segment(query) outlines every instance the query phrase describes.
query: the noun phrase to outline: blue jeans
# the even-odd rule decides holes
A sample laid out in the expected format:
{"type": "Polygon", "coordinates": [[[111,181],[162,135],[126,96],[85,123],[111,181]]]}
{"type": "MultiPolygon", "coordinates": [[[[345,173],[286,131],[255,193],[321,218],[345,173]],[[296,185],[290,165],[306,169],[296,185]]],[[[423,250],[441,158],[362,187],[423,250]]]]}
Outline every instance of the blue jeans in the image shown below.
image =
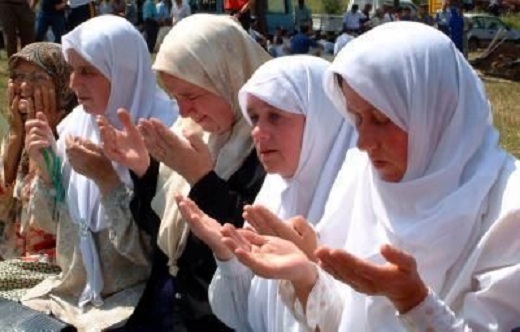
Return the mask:
{"type": "Polygon", "coordinates": [[[45,13],[40,11],[37,16],[36,25],[36,41],[43,41],[49,26],[51,27],[55,39],[54,42],[57,43],[61,43],[61,37],[66,31],[66,25],[65,18],[63,12],[57,13],[45,13]]]}

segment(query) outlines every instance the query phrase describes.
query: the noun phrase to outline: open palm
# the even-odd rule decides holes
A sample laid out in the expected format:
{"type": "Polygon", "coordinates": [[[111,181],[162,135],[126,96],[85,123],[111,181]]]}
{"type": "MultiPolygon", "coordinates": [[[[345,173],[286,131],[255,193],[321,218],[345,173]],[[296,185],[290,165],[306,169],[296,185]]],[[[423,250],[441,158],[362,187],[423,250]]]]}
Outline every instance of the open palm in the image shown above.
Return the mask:
{"type": "Polygon", "coordinates": [[[219,260],[224,261],[231,259],[234,255],[232,251],[223,243],[221,231],[222,226],[218,221],[208,216],[198,207],[196,203],[189,199],[179,195],[175,198],[182,216],[186,222],[190,225],[190,229],[193,233],[196,236],[205,243],[212,249],[219,260]]]}
{"type": "Polygon", "coordinates": [[[141,135],[137,128],[132,122],[130,115],[125,109],[118,109],[118,117],[124,126],[123,130],[118,130],[109,124],[105,117],[99,116],[97,120],[101,135],[103,150],[104,153],[109,159],[130,169],[140,176],[144,175],[150,163],[148,152],[141,135]]]}
{"type": "Polygon", "coordinates": [[[274,279],[280,279],[294,281],[300,280],[313,266],[312,262],[308,258],[296,245],[289,241],[277,237],[267,236],[263,236],[247,230],[237,230],[229,225],[224,225],[222,232],[224,236],[224,241],[234,252],[241,263],[247,266],[257,275],[265,278],[274,279]],[[241,240],[250,244],[250,249],[248,250],[237,242],[237,236],[242,238],[241,240]]]}

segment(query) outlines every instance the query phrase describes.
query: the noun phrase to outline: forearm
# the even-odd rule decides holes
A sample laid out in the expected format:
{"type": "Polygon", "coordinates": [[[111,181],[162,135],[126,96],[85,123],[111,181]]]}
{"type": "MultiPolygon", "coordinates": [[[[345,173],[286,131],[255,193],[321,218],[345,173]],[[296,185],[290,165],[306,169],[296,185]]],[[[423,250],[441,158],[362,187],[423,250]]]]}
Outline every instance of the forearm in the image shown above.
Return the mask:
{"type": "Polygon", "coordinates": [[[94,180],[102,196],[106,196],[114,190],[115,190],[118,185],[120,185],[121,181],[119,177],[116,172],[113,170],[103,175],[94,180]]]}
{"type": "Polygon", "coordinates": [[[298,321],[307,326],[314,331],[320,330],[323,331],[337,331],[344,307],[345,294],[349,287],[344,284],[339,282],[322,270],[317,267],[318,276],[309,293],[306,294],[305,305],[300,301],[301,294],[299,294],[300,290],[296,290],[295,286],[292,282],[284,280],[279,282],[279,292],[284,303],[298,321]]]}

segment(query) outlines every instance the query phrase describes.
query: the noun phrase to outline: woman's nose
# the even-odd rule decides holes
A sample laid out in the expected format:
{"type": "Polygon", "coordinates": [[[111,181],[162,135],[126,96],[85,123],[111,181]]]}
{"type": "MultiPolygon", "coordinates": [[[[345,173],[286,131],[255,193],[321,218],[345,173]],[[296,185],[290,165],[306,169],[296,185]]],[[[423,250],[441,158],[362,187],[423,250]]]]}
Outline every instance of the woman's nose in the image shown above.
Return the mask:
{"type": "Polygon", "coordinates": [[[372,126],[368,125],[364,125],[357,128],[358,132],[358,138],[357,145],[359,149],[364,151],[369,152],[373,150],[377,147],[378,143],[378,138],[377,128],[373,128],[372,126]]]}

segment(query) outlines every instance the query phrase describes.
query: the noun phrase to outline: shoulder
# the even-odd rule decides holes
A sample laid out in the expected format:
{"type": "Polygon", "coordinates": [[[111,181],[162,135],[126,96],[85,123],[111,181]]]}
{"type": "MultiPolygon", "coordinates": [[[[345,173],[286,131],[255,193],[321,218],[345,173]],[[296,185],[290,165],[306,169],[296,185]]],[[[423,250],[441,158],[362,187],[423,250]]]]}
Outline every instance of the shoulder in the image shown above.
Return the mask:
{"type": "Polygon", "coordinates": [[[496,183],[490,193],[490,205],[496,204],[499,205],[500,211],[499,215],[504,215],[511,211],[520,210],[520,200],[519,196],[520,190],[520,161],[509,155],[500,173],[496,183]]]}

